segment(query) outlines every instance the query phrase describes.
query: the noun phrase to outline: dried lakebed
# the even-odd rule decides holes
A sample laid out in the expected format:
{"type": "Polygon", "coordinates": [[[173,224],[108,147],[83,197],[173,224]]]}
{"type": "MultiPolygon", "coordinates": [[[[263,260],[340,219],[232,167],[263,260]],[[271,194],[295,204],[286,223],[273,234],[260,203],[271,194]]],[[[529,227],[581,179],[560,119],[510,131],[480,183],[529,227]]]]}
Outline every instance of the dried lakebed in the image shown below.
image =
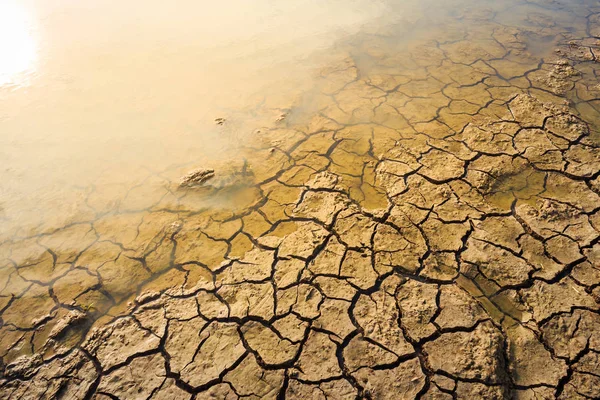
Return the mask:
{"type": "Polygon", "coordinates": [[[87,201],[95,217],[31,236],[15,237],[0,243],[0,398],[189,399],[285,398],[290,399],[552,399],[600,398],[600,85],[600,6],[539,1],[530,3],[523,26],[507,26],[495,12],[463,12],[444,26],[445,37],[413,43],[399,53],[385,35],[361,35],[341,60],[323,69],[304,122],[294,122],[294,106],[282,120],[257,132],[242,162],[205,166],[212,176],[200,187],[179,188],[179,181],[166,182],[164,196],[151,204],[126,202],[138,188],[131,188],[116,214],[101,193],[90,190],[87,201]],[[195,197],[235,197],[235,207],[194,209],[195,197]],[[534,40],[551,40],[552,50],[542,57],[530,50],[534,40]],[[549,10],[561,16],[557,24],[549,10]],[[76,237],[80,249],[69,246],[76,237]]]}

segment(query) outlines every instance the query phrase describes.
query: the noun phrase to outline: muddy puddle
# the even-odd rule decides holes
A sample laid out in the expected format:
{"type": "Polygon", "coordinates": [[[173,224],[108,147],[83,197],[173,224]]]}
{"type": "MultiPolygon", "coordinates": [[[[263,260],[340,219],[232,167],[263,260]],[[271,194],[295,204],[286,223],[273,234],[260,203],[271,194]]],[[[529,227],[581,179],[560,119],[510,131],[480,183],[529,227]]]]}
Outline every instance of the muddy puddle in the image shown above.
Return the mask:
{"type": "Polygon", "coordinates": [[[10,0],[0,5],[0,289],[0,398],[235,399],[242,398],[337,399],[580,399],[600,397],[600,141],[600,5],[586,0],[403,2],[389,1],[231,1],[216,5],[187,1],[171,5],[158,1],[135,2],[10,0]]]}

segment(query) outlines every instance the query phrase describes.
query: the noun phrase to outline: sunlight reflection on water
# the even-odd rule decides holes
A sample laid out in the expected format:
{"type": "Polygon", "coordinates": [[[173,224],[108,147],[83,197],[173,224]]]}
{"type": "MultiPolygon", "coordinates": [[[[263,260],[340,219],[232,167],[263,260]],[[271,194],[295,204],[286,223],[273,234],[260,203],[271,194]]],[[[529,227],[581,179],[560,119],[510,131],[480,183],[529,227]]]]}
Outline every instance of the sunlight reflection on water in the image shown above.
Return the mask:
{"type": "Polygon", "coordinates": [[[26,9],[20,4],[10,1],[2,1],[0,4],[0,86],[21,84],[27,74],[33,71],[37,56],[35,40],[31,30],[31,19],[26,9]]]}

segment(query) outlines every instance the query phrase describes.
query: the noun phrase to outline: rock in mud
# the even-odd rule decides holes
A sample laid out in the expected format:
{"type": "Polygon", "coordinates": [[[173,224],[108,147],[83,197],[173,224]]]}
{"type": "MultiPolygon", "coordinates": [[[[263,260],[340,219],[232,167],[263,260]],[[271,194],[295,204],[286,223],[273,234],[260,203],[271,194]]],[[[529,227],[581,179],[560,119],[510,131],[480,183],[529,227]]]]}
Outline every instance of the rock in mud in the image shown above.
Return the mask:
{"type": "Polygon", "coordinates": [[[214,177],[215,173],[213,169],[208,169],[200,168],[192,171],[182,177],[180,183],[180,187],[185,188],[185,187],[189,188],[199,186],[206,182],[214,177]]]}

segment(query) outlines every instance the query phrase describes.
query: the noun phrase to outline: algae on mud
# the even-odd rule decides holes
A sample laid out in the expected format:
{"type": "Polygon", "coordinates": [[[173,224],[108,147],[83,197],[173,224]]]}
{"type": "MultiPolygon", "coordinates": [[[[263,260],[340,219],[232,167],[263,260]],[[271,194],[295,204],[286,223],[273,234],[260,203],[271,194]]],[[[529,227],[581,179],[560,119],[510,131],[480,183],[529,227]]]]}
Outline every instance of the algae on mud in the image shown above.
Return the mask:
{"type": "Polygon", "coordinates": [[[539,0],[456,8],[427,33],[419,23],[352,35],[332,49],[338,59],[320,69],[313,88],[290,104],[258,104],[255,111],[273,118],[255,131],[238,160],[209,166],[216,175],[200,187],[179,189],[176,175],[149,174],[163,186],[161,196],[147,195],[145,185],[130,188],[118,202],[90,189],[86,198],[94,217],[33,235],[17,235],[1,243],[0,339],[1,363],[0,393],[6,397],[234,399],[238,398],[505,399],[600,398],[598,371],[600,348],[600,165],[597,88],[600,7],[589,1],[568,2],[539,0]],[[397,34],[408,29],[412,36],[401,42],[397,34]]]}

